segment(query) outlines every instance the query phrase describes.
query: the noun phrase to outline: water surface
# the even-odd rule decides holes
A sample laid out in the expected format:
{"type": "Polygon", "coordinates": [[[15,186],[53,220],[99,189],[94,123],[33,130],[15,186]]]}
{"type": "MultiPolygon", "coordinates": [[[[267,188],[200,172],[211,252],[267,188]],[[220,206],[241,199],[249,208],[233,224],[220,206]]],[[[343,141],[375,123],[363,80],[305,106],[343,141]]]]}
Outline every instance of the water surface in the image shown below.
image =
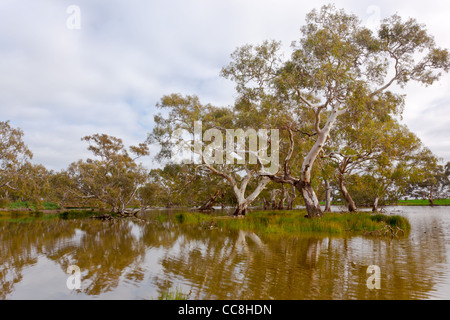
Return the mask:
{"type": "Polygon", "coordinates": [[[112,222],[92,219],[67,219],[44,217],[25,219],[24,215],[3,214],[0,218],[0,299],[157,299],[163,292],[180,290],[191,299],[450,299],[450,207],[390,207],[386,211],[408,217],[412,227],[409,237],[398,239],[356,236],[352,237],[303,237],[284,239],[266,238],[250,232],[236,232],[221,230],[210,230],[182,225],[155,217],[169,214],[163,211],[148,212],[137,219],[112,222]],[[81,289],[71,291],[67,286],[67,280],[71,275],[65,272],[70,265],[79,266],[81,273],[81,289]],[[367,268],[372,265],[379,266],[381,274],[380,289],[369,289],[367,268]]]}

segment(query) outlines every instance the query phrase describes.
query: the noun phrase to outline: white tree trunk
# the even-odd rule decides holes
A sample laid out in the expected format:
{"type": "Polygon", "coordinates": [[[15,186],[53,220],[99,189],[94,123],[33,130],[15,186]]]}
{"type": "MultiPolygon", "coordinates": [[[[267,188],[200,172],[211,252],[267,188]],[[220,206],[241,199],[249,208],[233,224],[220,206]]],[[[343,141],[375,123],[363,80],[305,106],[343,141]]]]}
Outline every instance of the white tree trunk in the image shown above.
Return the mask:
{"type": "Polygon", "coordinates": [[[265,188],[268,183],[270,182],[270,178],[266,177],[262,177],[258,185],[254,191],[245,199],[246,184],[244,184],[238,189],[236,182],[233,186],[233,190],[235,194],[236,198],[238,202],[238,205],[234,213],[235,216],[241,216],[246,214],[250,205],[259,195],[265,188]]]}
{"type": "Polygon", "coordinates": [[[339,104],[332,109],[332,110],[324,127],[317,132],[318,136],[314,145],[308,154],[304,159],[302,167],[300,183],[296,184],[296,186],[301,192],[304,199],[309,218],[324,216],[316,195],[311,185],[311,173],[313,165],[329,136],[329,134],[335,123],[338,116],[344,112],[344,110],[339,110],[339,104]]]}
{"type": "Polygon", "coordinates": [[[324,180],[325,186],[325,207],[324,212],[331,212],[331,190],[329,180],[324,180]]]}
{"type": "Polygon", "coordinates": [[[377,195],[374,200],[372,211],[375,212],[379,211],[378,210],[378,206],[379,198],[377,195]]]}

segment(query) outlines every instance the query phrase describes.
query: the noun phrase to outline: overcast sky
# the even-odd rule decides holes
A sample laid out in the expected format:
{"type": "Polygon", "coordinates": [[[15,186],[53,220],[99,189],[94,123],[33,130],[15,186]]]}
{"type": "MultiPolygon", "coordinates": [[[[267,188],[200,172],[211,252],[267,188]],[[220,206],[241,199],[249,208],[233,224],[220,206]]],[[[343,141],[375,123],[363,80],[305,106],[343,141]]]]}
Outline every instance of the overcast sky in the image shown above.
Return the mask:
{"type": "MultiPolygon", "coordinates": [[[[151,129],[154,114],[158,112],[154,105],[165,93],[197,94],[203,103],[230,105],[235,101],[233,83],[219,76],[220,69],[229,63],[230,54],[239,46],[246,44],[257,44],[267,39],[280,40],[287,47],[299,37],[306,13],[331,1],[257,0],[170,0],[166,1],[60,0],[0,0],[0,121],[11,120],[13,127],[20,127],[25,133],[24,139],[35,155],[33,161],[56,170],[66,168],[71,162],[89,156],[81,137],[96,133],[105,133],[122,138],[127,145],[143,142],[151,129]]],[[[450,162],[450,75],[445,75],[440,81],[429,88],[410,84],[405,92],[408,96],[403,120],[435,154],[450,162]]],[[[335,1],[336,6],[358,15],[365,24],[371,26],[381,19],[396,13],[404,17],[413,17],[425,24],[439,46],[450,48],[450,1],[443,0],[373,1],[335,1]]],[[[146,163],[150,166],[157,166],[148,159],[146,163]]]]}

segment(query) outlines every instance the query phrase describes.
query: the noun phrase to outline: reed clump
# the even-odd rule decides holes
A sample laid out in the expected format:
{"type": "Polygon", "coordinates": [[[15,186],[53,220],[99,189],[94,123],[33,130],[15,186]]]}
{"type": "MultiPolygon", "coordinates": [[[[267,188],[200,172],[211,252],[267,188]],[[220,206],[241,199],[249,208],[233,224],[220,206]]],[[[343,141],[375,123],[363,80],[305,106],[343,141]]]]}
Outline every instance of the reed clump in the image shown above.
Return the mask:
{"type": "Polygon", "coordinates": [[[290,235],[315,234],[323,234],[340,235],[348,233],[371,235],[381,234],[386,235],[386,230],[391,230],[398,231],[400,228],[403,232],[397,232],[396,235],[404,234],[410,229],[410,225],[407,219],[401,216],[395,215],[373,214],[364,212],[354,213],[326,213],[322,218],[309,219],[305,217],[307,211],[303,210],[294,210],[290,211],[258,211],[249,213],[245,217],[240,219],[231,217],[215,216],[192,212],[184,213],[180,213],[176,216],[176,220],[180,223],[187,224],[196,224],[204,226],[209,226],[214,225],[216,228],[253,231],[262,234],[287,236],[290,235]]]}

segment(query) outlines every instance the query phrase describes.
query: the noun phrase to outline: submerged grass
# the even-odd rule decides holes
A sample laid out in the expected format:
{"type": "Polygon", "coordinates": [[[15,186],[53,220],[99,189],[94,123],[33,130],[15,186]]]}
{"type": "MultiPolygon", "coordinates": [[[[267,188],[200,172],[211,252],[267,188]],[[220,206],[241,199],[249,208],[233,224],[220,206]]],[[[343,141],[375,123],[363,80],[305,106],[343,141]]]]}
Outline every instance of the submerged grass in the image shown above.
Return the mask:
{"type": "Polygon", "coordinates": [[[186,294],[181,290],[182,289],[177,287],[175,290],[170,289],[166,291],[164,291],[159,295],[158,300],[187,300],[189,296],[189,294],[186,294]]]}
{"type": "MultiPolygon", "coordinates": [[[[102,215],[107,212],[95,212],[91,210],[71,210],[58,213],[54,213],[50,214],[37,211],[35,212],[19,211],[3,212],[0,216],[0,221],[3,221],[11,223],[31,223],[37,221],[59,219],[67,220],[83,218],[88,218],[102,215]]],[[[116,214],[110,214],[112,217],[116,216],[116,214]]]]}
{"type": "Polygon", "coordinates": [[[17,213],[12,214],[14,215],[3,215],[0,217],[0,221],[5,221],[11,223],[30,223],[34,222],[38,220],[51,220],[56,219],[60,216],[57,214],[43,215],[39,213],[33,213],[29,214],[27,213],[23,214],[17,213]]]}
{"type": "Polygon", "coordinates": [[[251,212],[244,218],[220,217],[216,217],[200,213],[179,213],[175,218],[179,223],[188,224],[203,224],[213,223],[219,228],[252,231],[268,235],[295,236],[306,234],[326,234],[341,235],[349,232],[361,234],[380,231],[388,225],[394,229],[398,227],[407,232],[410,228],[410,224],[406,218],[397,215],[391,216],[380,214],[374,214],[362,212],[358,213],[327,213],[321,218],[311,219],[305,218],[306,210],[294,210],[292,211],[263,211],[251,212]]]}

